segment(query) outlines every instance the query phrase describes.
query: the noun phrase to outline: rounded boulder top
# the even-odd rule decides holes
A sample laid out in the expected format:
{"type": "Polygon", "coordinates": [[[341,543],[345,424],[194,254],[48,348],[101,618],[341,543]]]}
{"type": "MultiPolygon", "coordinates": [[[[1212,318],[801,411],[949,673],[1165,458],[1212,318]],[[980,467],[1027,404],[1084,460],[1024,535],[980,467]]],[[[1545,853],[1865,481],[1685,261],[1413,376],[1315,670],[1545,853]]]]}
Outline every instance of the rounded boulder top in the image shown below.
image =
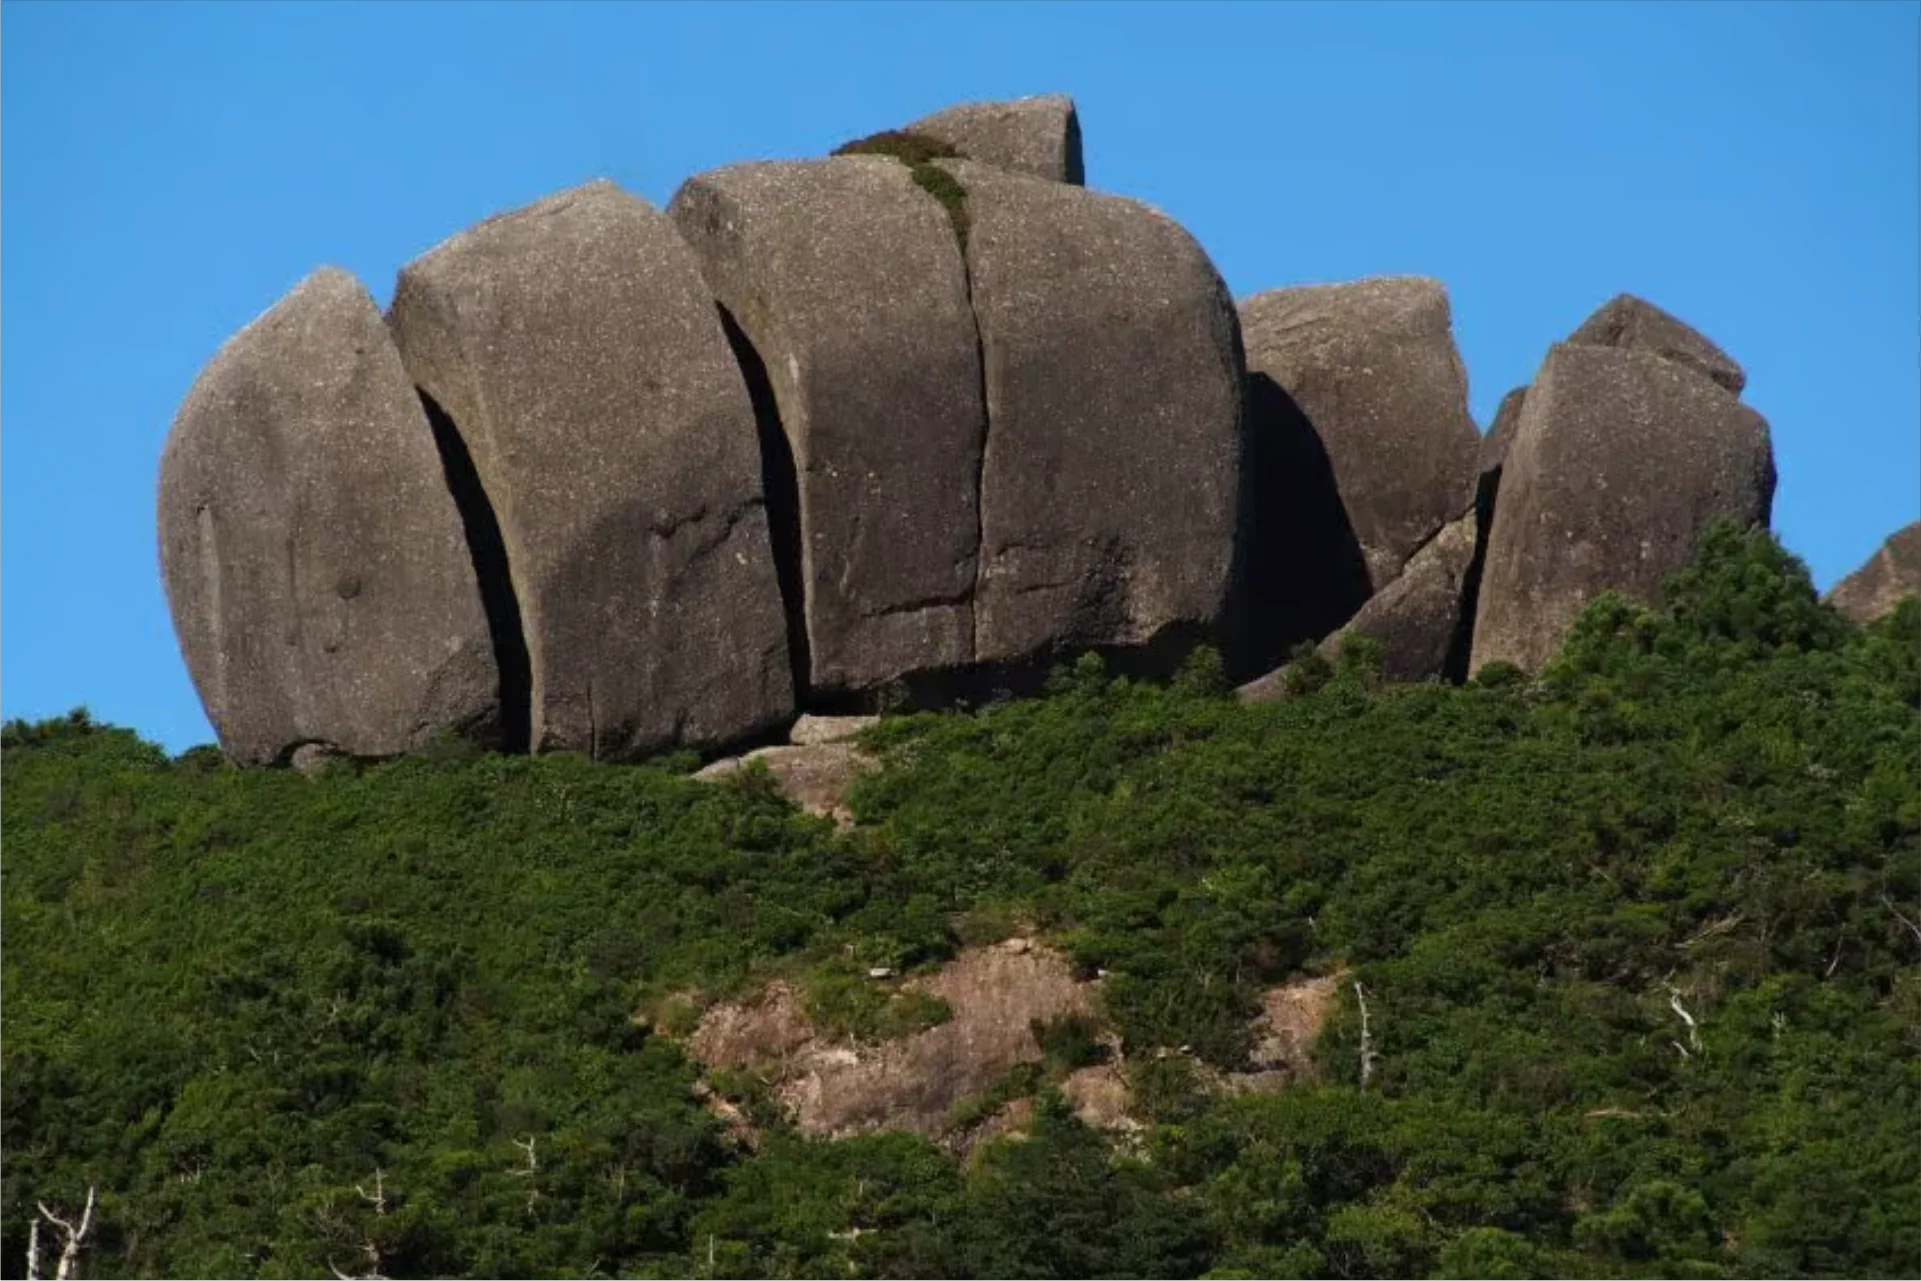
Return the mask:
{"type": "Polygon", "coordinates": [[[609,182],[595,182],[477,224],[402,268],[388,319],[409,373],[470,457],[478,486],[496,521],[528,661],[527,715],[532,745],[619,760],[670,747],[706,747],[736,740],[785,719],[793,709],[786,644],[763,498],[753,410],[697,260],[664,214],[609,182]]]}
{"type": "Polygon", "coordinates": [[[345,271],[323,267],[227,342],[194,382],[173,425],[161,461],[158,515],[163,577],[184,659],[224,750],[239,764],[284,763],[305,743],[365,757],[399,753],[449,729],[488,741],[498,729],[498,675],[474,570],[429,422],[368,290],[345,271]]]}
{"type": "Polygon", "coordinates": [[[1033,96],[1004,101],[957,104],[906,125],[904,132],[934,138],[952,147],[964,157],[977,162],[1057,182],[1083,186],[1085,180],[1081,130],[1077,109],[1071,97],[1056,94],[1033,96]]]}

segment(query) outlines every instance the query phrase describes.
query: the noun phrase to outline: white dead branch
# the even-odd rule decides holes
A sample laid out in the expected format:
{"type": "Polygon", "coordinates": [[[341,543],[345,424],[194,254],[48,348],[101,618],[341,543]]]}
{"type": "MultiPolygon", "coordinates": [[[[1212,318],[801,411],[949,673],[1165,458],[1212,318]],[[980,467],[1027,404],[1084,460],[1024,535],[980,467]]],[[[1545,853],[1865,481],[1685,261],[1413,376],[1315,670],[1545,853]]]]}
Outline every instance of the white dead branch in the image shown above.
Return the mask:
{"type": "Polygon", "coordinates": [[[329,1269],[336,1281],[387,1281],[383,1273],[379,1272],[380,1254],[377,1246],[370,1241],[363,1244],[363,1249],[370,1261],[369,1271],[356,1275],[346,1273],[330,1262],[329,1269]]]}
{"type": "Polygon", "coordinates": [[[1376,1057],[1372,1045],[1368,1010],[1362,985],[1357,981],[1352,985],[1356,995],[1360,1019],[1359,1086],[1363,1092],[1366,1088],[1371,1078],[1376,1057]]]}
{"type": "Polygon", "coordinates": [[[387,1211],[387,1200],[384,1188],[384,1172],[377,1167],[375,1175],[373,1192],[369,1193],[365,1188],[356,1184],[356,1192],[373,1206],[377,1215],[384,1216],[387,1211]]]}
{"type": "Polygon", "coordinates": [[[95,1187],[90,1186],[82,1215],[77,1226],[53,1212],[44,1202],[37,1202],[38,1215],[30,1225],[27,1262],[28,1281],[40,1281],[40,1225],[43,1219],[61,1231],[64,1239],[55,1274],[56,1281],[70,1281],[78,1276],[77,1266],[80,1252],[93,1226],[97,1199],[95,1187]]]}
{"type": "MultiPolygon", "coordinates": [[[[1666,986],[1670,999],[1670,1007],[1686,1026],[1689,1046],[1693,1050],[1697,1052],[1701,1049],[1697,1021],[1681,1002],[1679,990],[1670,984],[1666,986]]],[[[1688,1051],[1675,1042],[1676,1048],[1682,1051],[1683,1057],[1691,1057],[1688,1051]]]]}
{"type": "Polygon", "coordinates": [[[1881,902],[1914,936],[1918,942],[1921,942],[1921,926],[1900,911],[1886,895],[1881,895],[1881,902]]]}

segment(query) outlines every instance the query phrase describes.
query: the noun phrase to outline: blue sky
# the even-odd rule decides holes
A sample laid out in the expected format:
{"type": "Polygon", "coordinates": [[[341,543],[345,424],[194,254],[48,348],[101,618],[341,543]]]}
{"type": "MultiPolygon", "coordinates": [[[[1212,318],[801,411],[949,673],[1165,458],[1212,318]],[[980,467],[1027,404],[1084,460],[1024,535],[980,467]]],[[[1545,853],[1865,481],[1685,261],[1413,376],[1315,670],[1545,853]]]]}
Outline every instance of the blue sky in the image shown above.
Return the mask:
{"type": "Polygon", "coordinates": [[[955,101],[1055,91],[1073,94],[1082,113],[1090,185],[1150,201],[1192,229],[1238,296],[1285,284],[1413,272],[1444,280],[1482,427],[1505,390],[1527,380],[1547,347],[1614,292],[1638,292],[1706,331],[1749,369],[1748,399],[1770,419],[1781,477],[1774,524],[1826,589],[1921,509],[1921,263],[1917,263],[1917,55],[1921,3],[1587,3],[775,4],[31,3],[9,0],[0,12],[0,585],[0,713],[39,718],[80,704],[176,749],[212,739],[179,658],[158,577],[153,520],[157,462],[168,424],[197,372],[224,340],[320,263],[348,267],[385,303],[400,265],[466,224],[599,175],[663,205],[686,175],[736,159],[808,156],[955,101]]]}

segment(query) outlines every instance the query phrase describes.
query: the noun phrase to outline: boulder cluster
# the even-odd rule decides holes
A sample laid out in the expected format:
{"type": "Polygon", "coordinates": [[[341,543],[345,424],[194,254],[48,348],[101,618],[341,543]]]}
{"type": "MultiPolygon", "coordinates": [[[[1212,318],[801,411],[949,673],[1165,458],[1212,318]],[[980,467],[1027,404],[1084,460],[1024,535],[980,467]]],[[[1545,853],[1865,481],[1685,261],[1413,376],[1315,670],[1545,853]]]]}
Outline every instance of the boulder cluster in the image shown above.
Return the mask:
{"type": "Polygon", "coordinates": [[[225,751],[240,764],[287,763],[308,752],[396,755],[449,733],[501,750],[574,750],[605,760],[769,742],[804,712],[853,713],[1024,689],[1058,659],[1091,648],[1139,672],[1166,672],[1199,642],[1217,645],[1242,679],[1271,669],[1302,641],[1374,635],[1394,676],[1458,678],[1492,659],[1537,666],[1585,600],[1608,586],[1649,598],[1714,516],[1765,526],[1775,480],[1766,423],[1739,400],[1742,371],[1702,335],[1640,300],[1618,297],[1551,351],[1531,385],[1510,395],[1487,439],[1475,428],[1443,288],[1411,277],[1269,291],[1235,305],[1208,255],[1182,227],[1144,204],[1084,187],[1079,119],[1065,97],[960,106],[813,160],[734,164],[688,179],[665,210],[599,181],[479,223],[402,268],[386,314],[353,276],[323,267],[226,344],[187,394],[160,464],[159,531],[164,579],[185,662],[225,751]]]}

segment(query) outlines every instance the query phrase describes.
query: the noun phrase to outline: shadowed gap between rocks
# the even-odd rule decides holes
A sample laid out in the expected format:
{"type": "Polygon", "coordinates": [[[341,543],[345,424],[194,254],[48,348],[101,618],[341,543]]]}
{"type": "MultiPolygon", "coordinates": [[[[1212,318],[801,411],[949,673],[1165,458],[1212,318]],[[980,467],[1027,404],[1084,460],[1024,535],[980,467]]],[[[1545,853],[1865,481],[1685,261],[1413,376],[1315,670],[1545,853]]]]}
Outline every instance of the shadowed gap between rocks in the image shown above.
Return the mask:
{"type": "Polygon", "coordinates": [[[1298,642],[1321,640],[1347,622],[1373,594],[1365,557],[1340,494],[1329,456],[1309,418],[1285,389],[1264,373],[1249,373],[1245,390],[1241,512],[1228,613],[1226,667],[1236,684],[1280,667],[1298,642]]]}
{"type": "Polygon", "coordinates": [[[783,607],[795,705],[804,711],[811,703],[811,650],[806,621],[797,469],[791,445],[781,423],[778,406],[763,359],[726,307],[717,305],[721,323],[748,390],[759,442],[762,484],[772,556],[783,607]]]}
{"type": "Polygon", "coordinates": [[[466,444],[449,415],[424,391],[418,392],[442,461],[444,475],[460,516],[481,599],[499,675],[498,750],[521,754],[531,749],[531,663],[502,530],[466,444]]]}
{"type": "Polygon", "coordinates": [[[1471,676],[1469,669],[1478,600],[1495,512],[1501,468],[1495,467],[1479,476],[1474,501],[1475,527],[1475,545],[1471,560],[1462,580],[1459,612],[1442,671],[1443,678],[1451,684],[1464,684],[1471,676]]]}
{"type": "Polygon", "coordinates": [[[1014,699],[1039,697],[1057,668],[1070,667],[1085,654],[1097,654],[1110,676],[1157,682],[1175,675],[1198,647],[1219,641],[1213,630],[1203,625],[1183,622],[1170,624],[1145,643],[1112,645],[1077,643],[1070,639],[1025,659],[971,664],[962,667],[921,671],[902,676],[875,690],[850,691],[827,698],[815,697],[806,710],[818,715],[846,716],[975,709],[1014,699]]]}

